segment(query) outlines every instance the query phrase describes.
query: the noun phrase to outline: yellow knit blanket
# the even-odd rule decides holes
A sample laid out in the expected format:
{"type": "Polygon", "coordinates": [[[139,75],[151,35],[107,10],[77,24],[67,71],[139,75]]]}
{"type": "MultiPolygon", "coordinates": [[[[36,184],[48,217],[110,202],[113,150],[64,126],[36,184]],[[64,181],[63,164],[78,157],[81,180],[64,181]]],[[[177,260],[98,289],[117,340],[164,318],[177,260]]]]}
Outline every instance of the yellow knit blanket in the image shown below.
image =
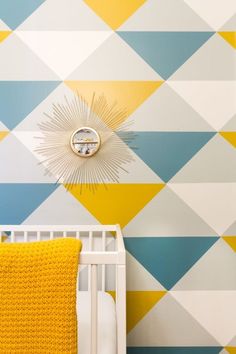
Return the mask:
{"type": "Polygon", "coordinates": [[[65,238],[48,241],[8,244],[0,242],[0,354],[77,354],[77,329],[76,306],[76,286],[79,255],[81,248],[81,241],[71,238],[65,238]]]}

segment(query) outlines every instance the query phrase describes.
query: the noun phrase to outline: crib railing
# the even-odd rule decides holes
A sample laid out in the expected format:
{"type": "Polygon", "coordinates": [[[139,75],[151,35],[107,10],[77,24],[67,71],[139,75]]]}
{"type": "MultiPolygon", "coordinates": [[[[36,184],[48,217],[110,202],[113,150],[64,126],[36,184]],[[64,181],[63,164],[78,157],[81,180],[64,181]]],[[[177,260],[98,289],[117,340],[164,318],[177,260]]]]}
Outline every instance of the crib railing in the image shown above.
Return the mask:
{"type": "MultiPolygon", "coordinates": [[[[117,354],[126,354],[126,264],[125,249],[122,234],[119,225],[58,225],[54,226],[44,225],[2,225],[0,228],[0,241],[6,238],[5,242],[27,242],[53,239],[59,237],[75,237],[82,240],[83,244],[83,249],[80,256],[80,264],[81,268],[88,266],[87,281],[87,287],[91,294],[91,354],[98,354],[97,336],[98,328],[98,290],[106,291],[107,277],[106,266],[113,265],[115,268],[114,276],[115,276],[116,302],[117,338],[117,354]],[[98,276],[100,269],[100,277],[98,276]]],[[[79,278],[79,289],[83,291],[86,284],[80,281],[81,275],[79,278]]]]}

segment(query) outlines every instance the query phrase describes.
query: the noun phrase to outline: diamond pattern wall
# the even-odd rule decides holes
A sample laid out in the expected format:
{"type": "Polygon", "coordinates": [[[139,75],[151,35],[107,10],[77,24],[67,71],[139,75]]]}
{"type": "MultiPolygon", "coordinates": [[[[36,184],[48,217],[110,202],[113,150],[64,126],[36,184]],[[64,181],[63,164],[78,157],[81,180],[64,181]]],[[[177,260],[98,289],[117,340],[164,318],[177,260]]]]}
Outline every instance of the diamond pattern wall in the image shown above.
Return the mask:
{"type": "Polygon", "coordinates": [[[103,1],[85,0],[42,0],[26,1],[2,0],[0,7],[0,223],[53,224],[121,223],[127,249],[128,354],[211,354],[236,352],[236,161],[236,0],[139,0],[103,1]],[[52,104],[75,90],[79,90],[82,95],[89,97],[94,90],[116,100],[128,110],[127,122],[133,121],[133,129],[136,133],[135,145],[139,148],[133,150],[134,161],[129,167],[129,175],[122,174],[120,184],[113,184],[95,194],[86,191],[81,195],[75,190],[69,194],[63,185],[55,185],[55,177],[46,175],[34,152],[35,143],[33,138],[43,117],[43,113],[51,110],[52,104]]]}

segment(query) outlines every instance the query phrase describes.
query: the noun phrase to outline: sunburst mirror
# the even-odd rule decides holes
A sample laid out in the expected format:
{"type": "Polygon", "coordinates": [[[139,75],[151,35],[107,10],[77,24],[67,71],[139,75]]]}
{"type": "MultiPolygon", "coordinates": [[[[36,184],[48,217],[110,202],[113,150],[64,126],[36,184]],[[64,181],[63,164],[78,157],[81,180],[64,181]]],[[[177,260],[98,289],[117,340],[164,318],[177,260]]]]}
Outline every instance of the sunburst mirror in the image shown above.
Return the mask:
{"type": "Polygon", "coordinates": [[[58,183],[63,183],[68,189],[73,187],[73,185],[78,184],[94,189],[98,184],[115,183],[119,183],[119,178],[122,171],[128,172],[125,166],[133,160],[133,156],[128,144],[133,138],[133,134],[129,129],[129,125],[125,123],[127,116],[125,109],[119,109],[117,103],[109,103],[103,94],[97,97],[93,93],[91,103],[89,103],[78,93],[70,98],[65,97],[64,102],[53,104],[51,114],[45,113],[46,119],[39,126],[42,135],[37,137],[41,141],[36,149],[36,153],[40,155],[41,162],[46,168],[49,173],[57,177],[58,183]]]}

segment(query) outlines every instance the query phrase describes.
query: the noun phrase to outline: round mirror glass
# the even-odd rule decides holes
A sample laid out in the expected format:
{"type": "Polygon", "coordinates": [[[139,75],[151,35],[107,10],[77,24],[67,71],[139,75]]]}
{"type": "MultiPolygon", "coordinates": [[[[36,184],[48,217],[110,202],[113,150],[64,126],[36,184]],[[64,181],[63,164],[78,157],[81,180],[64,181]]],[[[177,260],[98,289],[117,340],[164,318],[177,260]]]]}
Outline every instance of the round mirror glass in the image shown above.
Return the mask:
{"type": "Polygon", "coordinates": [[[101,142],[99,134],[94,129],[87,127],[83,127],[78,129],[72,134],[71,139],[71,147],[74,152],[78,155],[82,157],[88,157],[94,155],[98,150],[100,146],[101,142]]]}
{"type": "Polygon", "coordinates": [[[95,154],[98,150],[100,146],[100,137],[98,133],[93,129],[88,127],[82,127],[77,130],[72,134],[71,139],[71,147],[74,152],[78,155],[82,157],[89,157],[95,154]]]}

